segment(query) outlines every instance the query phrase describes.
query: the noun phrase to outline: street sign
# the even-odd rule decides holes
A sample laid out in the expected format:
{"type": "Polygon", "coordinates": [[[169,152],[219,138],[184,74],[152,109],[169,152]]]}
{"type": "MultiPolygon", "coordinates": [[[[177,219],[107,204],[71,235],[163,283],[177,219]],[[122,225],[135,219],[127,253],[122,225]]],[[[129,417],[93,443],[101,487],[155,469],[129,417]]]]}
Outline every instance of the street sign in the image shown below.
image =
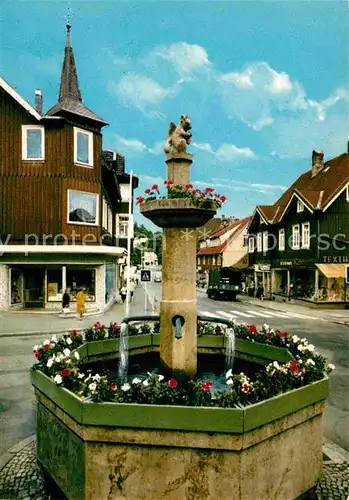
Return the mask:
{"type": "Polygon", "coordinates": [[[346,284],[348,284],[349,286],[349,265],[346,266],[345,274],[345,278],[346,284]]]}
{"type": "Polygon", "coordinates": [[[141,282],[151,282],[151,270],[146,269],[142,269],[141,272],[141,282]]]}

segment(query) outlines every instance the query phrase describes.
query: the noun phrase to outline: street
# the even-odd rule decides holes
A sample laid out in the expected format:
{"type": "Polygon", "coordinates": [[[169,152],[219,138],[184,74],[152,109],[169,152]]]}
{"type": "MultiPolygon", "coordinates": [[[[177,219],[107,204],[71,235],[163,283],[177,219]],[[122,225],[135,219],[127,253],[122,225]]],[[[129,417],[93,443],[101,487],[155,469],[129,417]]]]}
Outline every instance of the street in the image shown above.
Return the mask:
{"type": "MultiPolygon", "coordinates": [[[[345,326],[315,319],[305,308],[304,315],[291,313],[287,314],[245,304],[241,302],[224,302],[208,299],[205,293],[198,291],[198,314],[208,316],[212,315],[224,318],[233,317],[237,321],[260,325],[267,323],[272,326],[306,338],[315,345],[318,352],[327,357],[329,362],[335,365],[336,369],[330,376],[331,393],[325,414],[324,427],[324,436],[349,451],[349,429],[348,358],[349,328],[345,326]]],[[[0,393],[0,455],[20,440],[25,438],[35,432],[35,407],[33,390],[30,383],[29,370],[33,363],[32,346],[46,340],[41,336],[0,337],[1,346],[0,393]]],[[[124,314],[124,306],[117,304],[105,314],[84,319],[78,326],[86,327],[98,320],[107,324],[113,319],[120,321],[124,314]]],[[[130,315],[144,314],[144,290],[139,286],[135,293],[135,300],[130,309],[130,315]]],[[[146,286],[150,299],[161,298],[161,283],[151,283],[146,286]]],[[[38,327],[42,330],[46,315],[42,315],[36,319],[38,327]]],[[[17,315],[15,320],[19,323],[21,315],[17,315]]],[[[149,306],[146,314],[152,314],[149,306]]],[[[157,310],[160,302],[156,302],[157,310]]]]}

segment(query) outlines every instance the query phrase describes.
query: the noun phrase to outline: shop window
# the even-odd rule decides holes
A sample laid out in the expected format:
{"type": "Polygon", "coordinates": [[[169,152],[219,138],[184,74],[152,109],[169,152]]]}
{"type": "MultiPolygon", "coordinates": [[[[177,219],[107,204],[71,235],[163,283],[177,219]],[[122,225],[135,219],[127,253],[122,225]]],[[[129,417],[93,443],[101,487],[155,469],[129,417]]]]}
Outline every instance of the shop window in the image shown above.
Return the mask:
{"type": "Polygon", "coordinates": [[[98,203],[99,195],[94,193],[90,193],[68,190],[68,223],[91,225],[98,225],[98,203]]]}
{"type": "Polygon", "coordinates": [[[85,296],[86,302],[90,301],[95,301],[95,269],[71,269],[67,268],[66,275],[66,283],[68,292],[72,301],[76,300],[76,294],[80,289],[84,289],[85,296]]]}
{"type": "Polygon", "coordinates": [[[253,237],[249,237],[248,244],[248,249],[249,253],[253,253],[255,249],[255,238],[253,237]]]}
{"type": "Polygon", "coordinates": [[[302,224],[302,248],[309,249],[310,247],[310,223],[308,222],[302,224]]]}
{"type": "Polygon", "coordinates": [[[80,164],[87,166],[93,166],[93,133],[74,127],[74,162],[80,164]]]}
{"type": "Polygon", "coordinates": [[[285,229],[280,229],[279,232],[279,236],[278,247],[280,251],[284,251],[285,249],[285,229]]]}
{"type": "Polygon", "coordinates": [[[64,291],[62,289],[62,269],[47,269],[47,302],[62,301],[64,291]]]}
{"type": "Polygon", "coordinates": [[[262,233],[258,233],[257,236],[257,252],[262,252],[262,233]]]}
{"type": "Polygon", "coordinates": [[[298,224],[292,226],[292,248],[295,249],[299,249],[300,247],[300,227],[298,224]]]}
{"type": "Polygon", "coordinates": [[[18,304],[22,302],[22,275],[20,271],[20,270],[12,268],[11,271],[11,305],[18,304]]]}
{"type": "Polygon", "coordinates": [[[304,203],[300,200],[298,198],[297,203],[297,212],[299,213],[304,211],[304,203]]]}
{"type": "Polygon", "coordinates": [[[116,265],[114,264],[106,264],[105,271],[105,303],[106,303],[114,297],[115,297],[116,289],[116,265]]]}
{"type": "Polygon", "coordinates": [[[28,125],[22,125],[22,160],[45,160],[45,130],[43,126],[28,125]]]}

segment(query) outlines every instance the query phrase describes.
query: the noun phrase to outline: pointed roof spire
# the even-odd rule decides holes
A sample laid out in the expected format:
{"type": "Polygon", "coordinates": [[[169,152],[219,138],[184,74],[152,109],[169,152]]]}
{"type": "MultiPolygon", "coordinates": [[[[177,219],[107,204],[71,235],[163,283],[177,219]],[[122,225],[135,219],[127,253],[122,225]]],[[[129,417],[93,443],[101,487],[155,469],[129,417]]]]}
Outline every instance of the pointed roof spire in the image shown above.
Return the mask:
{"type": "Polygon", "coordinates": [[[80,117],[86,118],[102,124],[101,126],[107,125],[107,123],[82,103],[82,98],[79,86],[74,55],[71,43],[71,25],[69,20],[66,26],[66,43],[61,77],[58,103],[47,112],[48,117],[56,115],[62,116],[66,113],[78,115],[80,117]]]}
{"type": "Polygon", "coordinates": [[[66,43],[61,78],[59,96],[59,102],[62,102],[66,99],[82,102],[81,93],[79,87],[76,67],[74,55],[73,50],[71,44],[71,39],[70,35],[71,25],[67,23],[66,28],[67,28],[66,37],[66,43]]]}

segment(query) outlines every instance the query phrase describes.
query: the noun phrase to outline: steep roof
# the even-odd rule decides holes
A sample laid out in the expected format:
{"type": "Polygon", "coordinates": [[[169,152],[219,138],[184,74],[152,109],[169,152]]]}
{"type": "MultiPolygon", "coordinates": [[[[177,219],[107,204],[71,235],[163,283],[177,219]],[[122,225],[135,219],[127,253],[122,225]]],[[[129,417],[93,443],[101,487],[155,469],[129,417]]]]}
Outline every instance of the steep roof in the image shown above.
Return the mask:
{"type": "Polygon", "coordinates": [[[228,231],[230,229],[235,228],[235,231],[222,243],[218,245],[205,247],[204,248],[200,248],[197,254],[198,256],[205,255],[218,255],[223,252],[230,243],[231,243],[244,227],[246,227],[250,220],[250,216],[235,222],[231,225],[214,232],[212,234],[209,239],[214,239],[228,231]],[[220,232],[224,229],[224,233],[220,232]]]}
{"type": "Polygon", "coordinates": [[[282,195],[273,205],[265,206],[256,206],[270,223],[275,223],[280,222],[291,199],[294,195],[298,195],[302,199],[314,210],[318,209],[323,210],[340,192],[349,181],[349,169],[348,152],[325,162],[320,172],[312,178],[312,171],[310,170],[301,175],[282,195]]]}
{"type": "Polygon", "coordinates": [[[209,235],[208,239],[214,239],[219,237],[223,235],[229,231],[233,229],[243,225],[249,222],[250,218],[251,217],[245,217],[247,218],[236,220],[234,220],[224,227],[221,227],[214,231],[209,235]]]}
{"type": "Polygon", "coordinates": [[[42,117],[35,108],[16,92],[16,90],[7,83],[4,79],[0,77],[0,87],[8,94],[30,114],[39,121],[43,118],[42,117]]]}
{"type": "Polygon", "coordinates": [[[71,26],[67,24],[66,42],[61,77],[58,103],[48,111],[47,115],[50,116],[59,114],[63,112],[72,114],[95,121],[103,125],[108,124],[106,122],[83,104],[81,93],[79,86],[76,65],[71,41],[70,32],[71,26]]]}

